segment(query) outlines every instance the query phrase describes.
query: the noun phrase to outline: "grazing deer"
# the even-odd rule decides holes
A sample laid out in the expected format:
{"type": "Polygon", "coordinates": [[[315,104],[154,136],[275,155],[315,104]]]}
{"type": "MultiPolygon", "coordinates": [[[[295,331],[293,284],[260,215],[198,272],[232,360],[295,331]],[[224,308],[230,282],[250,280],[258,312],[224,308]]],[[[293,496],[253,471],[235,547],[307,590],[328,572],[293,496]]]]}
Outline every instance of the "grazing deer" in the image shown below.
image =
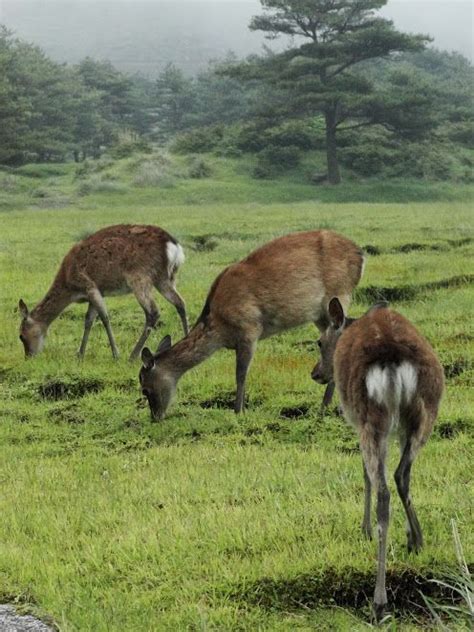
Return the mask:
{"type": "Polygon", "coordinates": [[[423,545],[421,528],[409,492],[411,467],[418,451],[427,441],[437,416],[444,385],[443,370],[432,348],[409,321],[401,315],[389,309],[387,303],[375,305],[360,319],[346,318],[340,300],[332,297],[328,308],[330,323],[320,340],[321,358],[312,373],[312,378],[323,385],[334,380],[341,399],[345,417],[357,429],[363,460],[365,488],[365,503],[362,530],[368,538],[372,538],[371,519],[371,488],[375,488],[377,496],[378,550],[378,565],[374,601],[377,620],[382,618],[387,599],[385,583],[386,569],[386,549],[390,496],[386,478],[387,443],[391,430],[398,430],[401,453],[401,459],[395,473],[396,486],[406,513],[408,550],[417,552],[423,545]]]}
{"type": "Polygon", "coordinates": [[[19,308],[22,319],[20,329],[20,338],[24,346],[26,356],[34,356],[42,350],[48,328],[69,304],[76,302],[88,302],[89,306],[85,318],[84,332],[78,355],[83,357],[94,320],[98,314],[105,328],[114,358],[118,358],[118,352],[107,312],[104,296],[116,293],[133,293],[145,313],[145,327],[130,356],[131,360],[137,357],[150,333],[159,318],[159,311],[152,297],[154,286],[177,309],[185,334],[189,333],[184,301],[175,288],[175,276],[184,259],[183,247],[169,234],[157,226],[123,224],[104,228],[73,246],[63,260],[51,287],[38,305],[30,313],[23,300],[19,300],[19,308]]]}
{"type": "MultiPolygon", "coordinates": [[[[345,306],[349,304],[352,292],[362,276],[364,260],[363,252],[350,240],[332,231],[322,230],[291,234],[274,240],[256,250],[243,260],[228,267],[214,281],[199,319],[189,334],[172,347],[169,335],[162,340],[155,355],[146,347],[142,352],[143,366],[139,374],[143,393],[148,399],[153,420],[162,418],[167,410],[179,379],[186,372],[203,361],[220,348],[235,349],[237,391],[234,410],[237,414],[243,410],[246,377],[258,340],[312,321],[322,331],[327,327],[327,303],[336,290],[345,306]]],[[[329,385],[326,400],[330,399],[333,387],[329,385]]]]}

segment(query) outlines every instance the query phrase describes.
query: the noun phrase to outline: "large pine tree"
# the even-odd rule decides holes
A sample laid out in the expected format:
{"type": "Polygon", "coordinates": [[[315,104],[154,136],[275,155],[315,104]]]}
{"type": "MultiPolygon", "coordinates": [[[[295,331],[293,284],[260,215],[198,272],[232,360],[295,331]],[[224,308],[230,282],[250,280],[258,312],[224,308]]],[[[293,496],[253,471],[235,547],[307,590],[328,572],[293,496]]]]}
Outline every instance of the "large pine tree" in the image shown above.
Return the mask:
{"type": "Polygon", "coordinates": [[[288,94],[284,107],[288,116],[323,114],[325,120],[328,180],[332,185],[341,182],[337,153],[337,132],[364,125],[384,122],[384,95],[377,92],[373,82],[356,67],[364,61],[388,56],[400,51],[416,51],[422,49],[429,38],[422,35],[409,35],[397,31],[391,22],[376,15],[376,11],[386,4],[388,0],[260,0],[265,12],[251,20],[250,29],[264,32],[270,40],[284,34],[292,36],[296,45],[282,53],[256,59],[229,72],[242,77],[258,77],[288,94]]]}

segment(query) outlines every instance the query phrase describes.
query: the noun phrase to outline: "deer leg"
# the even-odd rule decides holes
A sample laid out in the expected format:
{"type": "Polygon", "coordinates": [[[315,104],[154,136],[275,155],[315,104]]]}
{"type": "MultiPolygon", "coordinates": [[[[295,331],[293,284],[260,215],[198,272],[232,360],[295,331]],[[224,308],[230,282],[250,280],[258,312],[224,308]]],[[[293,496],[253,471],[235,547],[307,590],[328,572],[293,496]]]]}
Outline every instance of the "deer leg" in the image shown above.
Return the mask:
{"type": "Polygon", "coordinates": [[[423,539],[421,527],[414,507],[410,495],[410,481],[411,467],[417,452],[420,446],[419,442],[412,437],[407,437],[401,447],[402,456],[394,476],[398,492],[406,513],[407,521],[407,547],[409,552],[419,552],[423,545],[423,539]]]}
{"type": "Polygon", "coordinates": [[[365,467],[371,483],[377,492],[377,503],[376,507],[378,534],[378,555],[376,585],[374,595],[374,605],[376,620],[380,621],[383,617],[387,602],[386,583],[386,558],[387,538],[389,519],[390,495],[386,480],[385,467],[387,437],[375,438],[365,435],[364,441],[361,437],[361,446],[365,467]]]}
{"type": "MultiPolygon", "coordinates": [[[[332,380],[326,387],[321,406],[321,412],[331,404],[334,394],[335,388],[335,384],[332,380]]],[[[324,313],[320,317],[319,319],[315,321],[315,325],[320,333],[324,332],[329,324],[328,316],[324,313]]]]}
{"type": "Polygon", "coordinates": [[[119,355],[118,349],[115,341],[110,322],[104,298],[103,297],[97,288],[93,288],[88,293],[89,302],[91,303],[96,310],[105,328],[114,359],[118,359],[119,355]]]}
{"type": "Polygon", "coordinates": [[[245,382],[249,367],[255,351],[255,343],[241,343],[236,350],[236,378],[237,388],[234,409],[235,413],[241,413],[245,406],[245,382]]]}
{"type": "Polygon", "coordinates": [[[332,381],[327,384],[323,398],[321,406],[321,410],[323,410],[329,406],[333,398],[334,393],[335,389],[335,383],[332,381]]]}
{"type": "Polygon", "coordinates": [[[372,539],[371,512],[371,494],[372,488],[370,479],[366,468],[365,463],[363,463],[364,483],[364,515],[362,525],[362,531],[366,537],[370,540],[372,539]]]}
{"type": "Polygon", "coordinates": [[[83,336],[80,347],[78,351],[78,357],[83,359],[85,352],[90,332],[93,324],[96,318],[98,313],[95,307],[90,303],[89,304],[85,317],[84,329],[83,336]]]}
{"type": "Polygon", "coordinates": [[[158,285],[158,289],[165,299],[169,301],[176,309],[181,320],[182,325],[185,337],[189,332],[189,326],[186,311],[185,302],[172,283],[169,282],[158,285]]]}
{"type": "Polygon", "coordinates": [[[145,314],[145,323],[143,331],[140,337],[130,355],[129,360],[132,361],[137,358],[150,334],[157,323],[159,318],[159,311],[154,301],[150,296],[151,288],[148,288],[148,292],[145,288],[132,288],[137,299],[145,314]]]}

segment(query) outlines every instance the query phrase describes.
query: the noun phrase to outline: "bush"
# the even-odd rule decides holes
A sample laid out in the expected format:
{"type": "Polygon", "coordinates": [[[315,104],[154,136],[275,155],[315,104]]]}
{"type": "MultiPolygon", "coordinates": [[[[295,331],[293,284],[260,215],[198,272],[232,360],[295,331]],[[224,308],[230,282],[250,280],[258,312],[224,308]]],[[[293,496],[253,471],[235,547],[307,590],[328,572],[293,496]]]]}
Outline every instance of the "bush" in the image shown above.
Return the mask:
{"type": "Polygon", "coordinates": [[[151,153],[152,149],[148,142],[141,138],[124,138],[110,149],[110,153],[113,158],[120,159],[129,157],[136,153],[142,152],[143,153],[151,153]]]}
{"type": "Polygon", "coordinates": [[[96,160],[85,160],[81,163],[76,166],[74,175],[75,179],[82,178],[94,173],[99,173],[110,167],[111,167],[115,164],[112,158],[104,155],[100,159],[96,160]]]}
{"type": "Polygon", "coordinates": [[[299,148],[295,146],[291,146],[283,147],[270,145],[258,153],[258,164],[262,166],[269,166],[274,167],[278,170],[282,171],[296,167],[299,163],[301,159],[301,152],[299,148]]]}
{"type": "Polygon", "coordinates": [[[178,173],[175,169],[174,171],[170,162],[155,162],[149,161],[140,165],[133,180],[134,186],[141,187],[157,187],[170,188],[175,186],[178,173]]]}
{"type": "Polygon", "coordinates": [[[47,163],[39,164],[34,163],[30,164],[24,165],[15,169],[15,173],[21,175],[34,178],[45,178],[53,176],[59,176],[66,175],[70,169],[70,165],[66,164],[51,164],[47,163]]]}
{"type": "Polygon", "coordinates": [[[190,178],[198,179],[210,177],[212,173],[212,168],[204,159],[199,157],[196,157],[191,160],[190,166],[189,164],[188,174],[190,178]]]}
{"type": "Polygon", "coordinates": [[[340,149],[338,153],[341,163],[359,174],[367,177],[378,174],[384,171],[388,166],[392,166],[397,160],[397,152],[379,143],[365,142],[360,144],[340,149]]]}
{"type": "Polygon", "coordinates": [[[193,153],[207,153],[216,148],[223,139],[224,135],[224,125],[213,125],[213,126],[198,128],[180,135],[175,139],[172,145],[172,151],[182,154],[193,153]]]}

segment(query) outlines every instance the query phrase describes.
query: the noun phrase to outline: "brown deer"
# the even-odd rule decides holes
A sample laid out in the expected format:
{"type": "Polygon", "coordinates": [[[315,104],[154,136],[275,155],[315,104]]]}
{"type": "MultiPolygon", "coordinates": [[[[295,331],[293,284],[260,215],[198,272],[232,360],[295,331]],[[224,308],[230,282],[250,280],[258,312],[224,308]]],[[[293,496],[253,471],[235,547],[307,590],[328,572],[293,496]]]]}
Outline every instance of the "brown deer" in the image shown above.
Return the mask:
{"type": "MultiPolygon", "coordinates": [[[[238,413],[244,409],[245,380],[258,340],[312,321],[322,332],[327,326],[327,303],[336,291],[345,305],[349,304],[352,292],[363,274],[364,254],[351,240],[331,231],[323,230],[291,234],[274,240],[256,250],[243,260],[228,267],[214,281],[199,319],[189,334],[172,347],[169,335],[162,340],[155,355],[146,347],[142,352],[143,366],[139,374],[143,393],[148,399],[153,420],[162,418],[167,410],[179,379],[186,372],[203,361],[220,348],[235,349],[237,391],[234,410],[238,413]]],[[[334,387],[329,385],[325,399],[328,404],[334,387]]]]}
{"type": "Polygon", "coordinates": [[[409,321],[400,314],[389,309],[386,303],[376,305],[359,319],[346,318],[339,298],[332,298],[328,307],[330,323],[320,340],[321,358],[312,373],[312,378],[323,385],[334,380],[341,400],[345,418],[357,429],[363,459],[365,488],[365,503],[362,529],[367,538],[372,538],[371,519],[371,489],[375,488],[377,494],[378,564],[374,600],[377,621],[382,618],[387,601],[385,582],[386,570],[386,550],[390,496],[386,478],[387,443],[391,430],[398,430],[401,453],[401,459],[395,473],[396,486],[406,513],[408,550],[417,552],[423,545],[421,528],[409,492],[411,467],[418,451],[427,441],[437,416],[444,385],[443,370],[432,348],[409,321]]]}
{"type": "Polygon", "coordinates": [[[119,293],[133,293],[145,313],[145,327],[130,356],[131,360],[137,357],[150,333],[159,320],[159,311],[151,295],[154,287],[175,307],[181,319],[184,333],[189,333],[185,305],[175,286],[175,276],[184,259],[183,247],[168,233],[157,226],[123,224],[104,228],[73,246],[63,260],[51,287],[37,306],[30,312],[23,300],[19,300],[19,308],[22,318],[20,329],[20,338],[23,344],[26,356],[34,356],[42,350],[49,326],[70,303],[77,302],[88,302],[83,338],[78,353],[83,358],[93,321],[99,316],[105,328],[114,358],[118,358],[118,352],[103,296],[119,293]]]}

